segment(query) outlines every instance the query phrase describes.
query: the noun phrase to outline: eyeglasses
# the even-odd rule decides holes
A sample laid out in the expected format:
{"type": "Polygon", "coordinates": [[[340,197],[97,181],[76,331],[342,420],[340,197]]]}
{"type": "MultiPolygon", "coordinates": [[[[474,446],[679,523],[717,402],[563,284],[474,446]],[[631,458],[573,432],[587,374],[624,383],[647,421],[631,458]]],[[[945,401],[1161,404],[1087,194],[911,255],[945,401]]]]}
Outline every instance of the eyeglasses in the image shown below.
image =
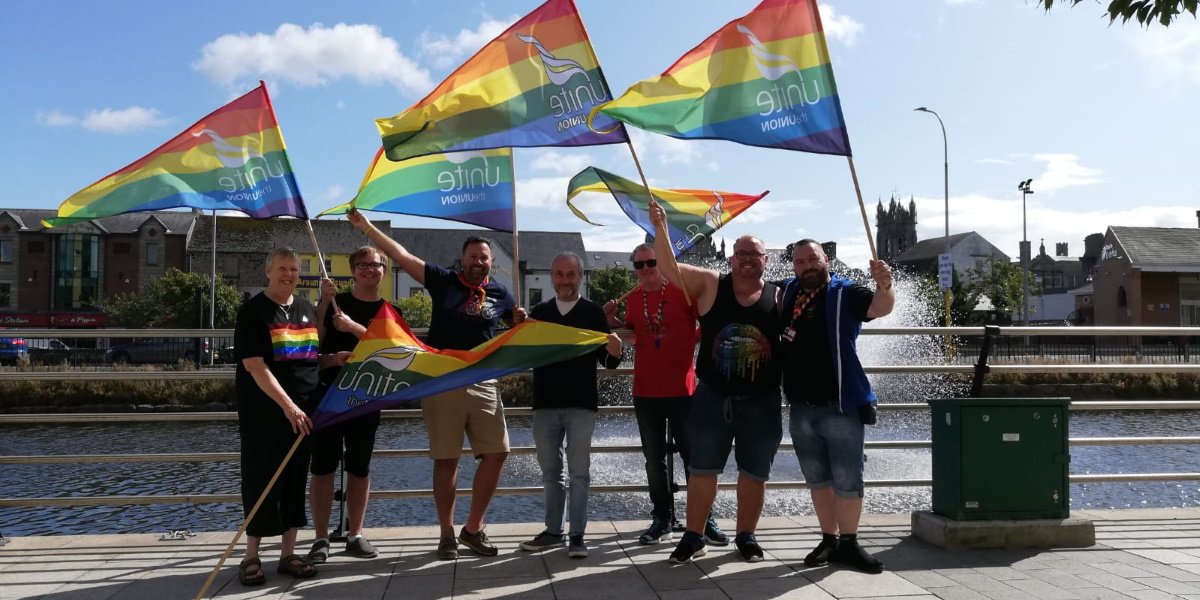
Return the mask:
{"type": "Polygon", "coordinates": [[[639,261],[635,260],[632,263],[636,271],[646,267],[652,268],[657,266],[657,259],[648,259],[646,260],[639,261]]]}
{"type": "Polygon", "coordinates": [[[765,253],[754,252],[738,251],[733,255],[737,258],[742,260],[757,259],[766,256],[765,253]]]}
{"type": "Polygon", "coordinates": [[[355,268],[360,269],[381,269],[387,266],[383,263],[377,262],[360,262],[355,264],[355,268]]]}

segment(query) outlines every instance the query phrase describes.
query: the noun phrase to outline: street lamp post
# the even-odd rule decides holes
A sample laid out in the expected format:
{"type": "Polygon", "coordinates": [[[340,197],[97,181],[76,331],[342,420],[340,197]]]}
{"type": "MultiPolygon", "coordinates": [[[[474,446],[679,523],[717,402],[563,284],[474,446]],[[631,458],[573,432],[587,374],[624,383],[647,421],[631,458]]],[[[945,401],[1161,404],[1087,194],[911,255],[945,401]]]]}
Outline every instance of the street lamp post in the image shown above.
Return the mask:
{"type": "MultiPolygon", "coordinates": [[[[943,121],[938,113],[923,106],[914,109],[914,111],[926,112],[934,115],[937,119],[943,135],[944,165],[944,218],[945,254],[949,255],[951,251],[950,247],[949,228],[948,193],[948,146],[946,133],[943,121]]],[[[950,309],[951,305],[952,293],[948,285],[945,289],[945,324],[948,328],[951,324],[951,314],[950,309]]]]}
{"type": "Polygon", "coordinates": [[[1029,188],[1033,179],[1028,179],[1018,183],[1018,188],[1022,193],[1022,240],[1020,246],[1020,257],[1023,276],[1023,318],[1025,326],[1029,326],[1030,322],[1029,314],[1030,308],[1029,277],[1030,247],[1026,230],[1026,196],[1035,192],[1029,188]]]}

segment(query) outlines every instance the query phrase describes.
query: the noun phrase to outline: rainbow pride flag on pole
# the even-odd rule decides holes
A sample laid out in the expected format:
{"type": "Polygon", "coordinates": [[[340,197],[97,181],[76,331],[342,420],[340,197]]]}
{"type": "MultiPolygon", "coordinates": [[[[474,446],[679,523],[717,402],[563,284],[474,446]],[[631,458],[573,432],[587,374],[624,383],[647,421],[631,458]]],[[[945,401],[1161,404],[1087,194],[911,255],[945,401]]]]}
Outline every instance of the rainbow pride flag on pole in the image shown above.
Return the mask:
{"type": "Polygon", "coordinates": [[[281,133],[264,82],[259,87],[211,113],[149,154],[71,196],[59,207],[57,217],[42,221],[48,227],[132,212],[187,207],[209,210],[238,210],[258,219],[283,215],[307,219],[307,213],[292,170],[281,133]]]}
{"type": "Polygon", "coordinates": [[[355,198],[348,202],[323,211],[318,216],[346,213],[351,208],[430,217],[456,221],[508,232],[513,231],[513,208],[515,200],[511,148],[492,149],[430,155],[398,162],[385,160],[382,149],[377,153],[355,198]]]}
{"type": "MultiPolygon", "coordinates": [[[[678,138],[701,139],[724,139],[750,145],[826,154],[851,156],[851,151],[816,0],[765,0],[742,18],[732,21],[681,57],[660,76],[634,84],[620,98],[600,106],[598,112],[640,128],[678,138]]],[[[603,125],[596,121],[592,126],[603,131],[603,125]]]]}
{"type": "MultiPolygon", "coordinates": [[[[651,193],[666,212],[668,230],[674,252],[677,256],[727,223],[770,192],[766,191],[756,196],[715,191],[679,189],[678,190],[650,188],[651,193]]],[[[632,221],[653,237],[655,231],[649,215],[646,188],[641,184],[594,167],[587,167],[571,179],[568,185],[568,206],[579,218],[594,225],[601,225],[590,221],[570,200],[582,192],[609,192],[632,221]]]]}
{"type": "Polygon", "coordinates": [[[569,0],[549,0],[488,43],[423,99],[395,117],[376,119],[387,159],[395,161],[439,152],[504,147],[577,146],[620,143],[628,140],[622,124],[607,118],[595,124],[607,134],[590,129],[586,120],[591,108],[613,98],[573,1],[569,0]]]}
{"type": "Polygon", "coordinates": [[[436,350],[420,342],[394,308],[385,303],[372,321],[347,362],[319,405],[313,417],[314,428],[319,429],[354,417],[507,374],[553,363],[596,351],[607,342],[607,334],[545,322],[528,320],[508,331],[470,350],[436,350]]]}

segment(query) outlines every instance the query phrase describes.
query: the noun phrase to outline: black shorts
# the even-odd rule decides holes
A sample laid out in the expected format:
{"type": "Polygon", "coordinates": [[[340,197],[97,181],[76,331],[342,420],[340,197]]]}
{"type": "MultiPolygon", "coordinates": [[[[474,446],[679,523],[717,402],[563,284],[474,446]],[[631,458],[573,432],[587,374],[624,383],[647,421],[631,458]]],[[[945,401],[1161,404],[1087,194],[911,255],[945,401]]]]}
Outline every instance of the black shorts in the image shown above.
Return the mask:
{"type": "Polygon", "coordinates": [[[314,475],[325,475],[333,473],[342,459],[342,450],[345,449],[344,462],[346,472],[359,477],[367,477],[374,448],[376,432],[380,423],[380,412],[371,412],[313,432],[313,445],[310,472],[314,475]]]}

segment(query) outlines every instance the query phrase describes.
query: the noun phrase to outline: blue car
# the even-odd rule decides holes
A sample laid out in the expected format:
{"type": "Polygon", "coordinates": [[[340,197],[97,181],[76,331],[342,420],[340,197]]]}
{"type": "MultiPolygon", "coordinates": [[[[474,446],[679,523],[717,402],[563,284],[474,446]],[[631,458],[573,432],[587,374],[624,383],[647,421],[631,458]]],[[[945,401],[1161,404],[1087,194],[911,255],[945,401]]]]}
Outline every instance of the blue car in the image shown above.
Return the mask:
{"type": "Polygon", "coordinates": [[[28,347],[25,339],[18,337],[0,337],[0,364],[15,364],[19,361],[28,359],[28,347]]]}

